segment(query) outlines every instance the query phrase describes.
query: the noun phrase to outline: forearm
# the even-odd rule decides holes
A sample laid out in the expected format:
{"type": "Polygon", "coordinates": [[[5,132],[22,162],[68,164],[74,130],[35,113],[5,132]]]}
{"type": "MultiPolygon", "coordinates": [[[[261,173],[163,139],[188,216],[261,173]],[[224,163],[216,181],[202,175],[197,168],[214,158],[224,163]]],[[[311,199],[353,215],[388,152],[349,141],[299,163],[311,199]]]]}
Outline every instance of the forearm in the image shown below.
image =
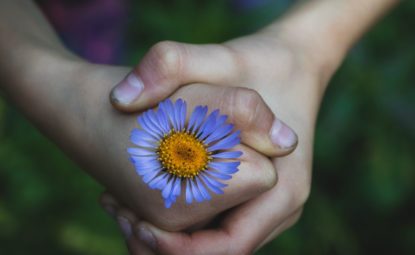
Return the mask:
{"type": "Polygon", "coordinates": [[[296,44],[300,44],[300,47],[306,48],[312,59],[319,61],[323,68],[328,69],[328,73],[333,73],[337,68],[350,48],[370,27],[400,0],[311,0],[309,1],[303,1],[298,4],[290,11],[280,19],[264,29],[265,32],[273,34],[277,33],[290,39],[290,43],[296,44]]]}
{"type": "Polygon", "coordinates": [[[64,48],[57,36],[38,8],[32,1],[16,0],[1,0],[0,6],[0,88],[15,105],[39,127],[51,135],[51,130],[56,130],[63,125],[58,119],[59,114],[69,116],[64,107],[59,107],[70,94],[64,93],[66,84],[65,80],[69,80],[75,66],[73,63],[77,58],[64,48]]]}
{"type": "MultiPolygon", "coordinates": [[[[1,55],[0,62],[0,69],[3,77],[9,78],[9,73],[13,74],[16,69],[26,71],[31,64],[33,66],[41,53],[49,57],[56,56],[71,58],[75,58],[62,44],[54,31],[35,4],[31,1],[23,0],[2,0],[0,3],[0,51],[1,55]]],[[[3,84],[2,87],[8,86],[3,84]]]]}

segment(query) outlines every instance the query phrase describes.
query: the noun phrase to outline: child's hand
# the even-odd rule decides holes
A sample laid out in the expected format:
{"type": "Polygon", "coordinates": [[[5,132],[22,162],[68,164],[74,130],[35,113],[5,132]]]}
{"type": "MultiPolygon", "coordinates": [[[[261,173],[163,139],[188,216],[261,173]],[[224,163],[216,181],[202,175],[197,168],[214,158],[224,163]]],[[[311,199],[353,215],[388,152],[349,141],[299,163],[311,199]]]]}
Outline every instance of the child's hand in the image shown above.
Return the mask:
{"type": "MultiPolygon", "coordinates": [[[[295,223],[299,217],[310,190],[312,147],[315,120],[321,96],[321,86],[325,84],[335,69],[334,65],[316,59],[302,47],[285,39],[271,37],[264,32],[259,34],[231,41],[221,45],[193,45],[170,42],[161,43],[152,49],[135,71],[144,82],[144,89],[152,89],[155,85],[171,87],[171,84],[199,82],[224,85],[228,87],[244,87],[257,90],[274,113],[284,118],[298,133],[300,142],[296,151],[291,155],[281,159],[272,158],[274,167],[278,171],[279,179],[278,184],[269,191],[247,202],[231,209],[220,221],[219,228],[195,231],[191,234],[167,232],[143,221],[139,216],[134,216],[124,205],[118,205],[110,195],[104,196],[102,201],[104,205],[110,201],[119,209],[120,215],[128,215],[137,223],[135,234],[160,254],[233,254],[249,254],[295,223]]],[[[131,100],[122,104],[118,101],[112,101],[118,109],[129,111],[140,108],[140,104],[131,100]]],[[[267,152],[261,149],[261,140],[251,145],[262,154],[267,152]]],[[[116,87],[111,95],[113,99],[120,95],[116,87]]],[[[130,240],[132,251],[139,242],[130,240]]],[[[245,142],[253,140],[245,133],[245,142]]],[[[263,122],[254,122],[256,127],[261,127],[263,122]]],[[[188,85],[189,89],[195,85],[188,85]]]]}
{"type": "MultiPolygon", "coordinates": [[[[188,102],[189,108],[199,104],[208,106],[211,110],[218,108],[225,114],[229,116],[228,121],[235,124],[235,128],[256,138],[253,141],[242,135],[242,143],[238,149],[244,153],[241,159],[240,171],[229,182],[224,195],[214,196],[211,201],[190,205],[185,205],[183,200],[178,201],[169,209],[165,209],[163,201],[159,191],[149,189],[136,173],[134,167],[129,161],[126,149],[131,146],[129,139],[129,133],[136,125],[136,115],[125,115],[113,110],[106,96],[117,79],[121,80],[121,75],[125,75],[126,69],[120,68],[108,67],[86,64],[76,72],[81,81],[78,85],[81,93],[74,95],[67,93],[66,107],[83,113],[80,118],[71,119],[64,130],[60,130],[60,136],[65,136],[66,141],[64,145],[69,151],[84,168],[103,184],[125,205],[132,209],[139,217],[166,230],[182,230],[209,221],[218,214],[232,207],[245,202],[272,188],[278,179],[271,161],[266,157],[256,151],[255,140],[261,140],[266,146],[263,150],[269,149],[269,154],[274,156],[286,154],[293,150],[297,142],[296,137],[289,128],[277,119],[257,93],[245,88],[221,87],[212,85],[196,84],[178,89],[170,98],[182,98],[188,102]],[[291,136],[291,144],[280,149],[273,141],[278,140],[281,135],[285,138],[291,136]]],[[[73,114],[64,115],[72,118],[73,114]]],[[[147,93],[144,89],[142,97],[147,93]]]]}

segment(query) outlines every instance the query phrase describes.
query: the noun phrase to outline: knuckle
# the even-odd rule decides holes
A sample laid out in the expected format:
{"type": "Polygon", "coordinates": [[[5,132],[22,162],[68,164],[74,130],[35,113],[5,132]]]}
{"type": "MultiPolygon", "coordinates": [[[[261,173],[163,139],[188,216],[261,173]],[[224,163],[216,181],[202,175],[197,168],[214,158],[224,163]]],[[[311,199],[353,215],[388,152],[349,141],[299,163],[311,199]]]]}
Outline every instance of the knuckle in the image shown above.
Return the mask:
{"type": "Polygon", "coordinates": [[[156,44],[152,47],[150,51],[150,55],[154,57],[153,62],[154,60],[154,67],[157,69],[161,79],[171,79],[171,77],[180,73],[182,65],[182,56],[184,51],[182,46],[178,43],[170,41],[163,41],[156,44]]]}
{"type": "Polygon", "coordinates": [[[268,171],[266,171],[266,176],[265,174],[266,180],[266,189],[269,190],[276,186],[278,182],[278,176],[276,171],[273,168],[268,171]]]}
{"type": "Polygon", "coordinates": [[[250,169],[260,169],[259,174],[254,176],[256,176],[257,177],[251,179],[255,188],[263,192],[271,189],[276,185],[278,181],[278,177],[277,172],[274,167],[272,163],[268,159],[264,157],[260,157],[252,155],[253,156],[249,155],[250,156],[249,161],[250,166],[249,164],[250,169]]]}
{"type": "Polygon", "coordinates": [[[240,126],[247,130],[254,128],[257,126],[256,120],[259,113],[260,114],[262,109],[263,103],[262,99],[258,92],[252,89],[244,88],[239,88],[235,92],[231,101],[233,109],[235,120],[238,124],[240,126]]]}
{"type": "Polygon", "coordinates": [[[263,169],[264,169],[263,173],[263,177],[264,179],[263,184],[262,184],[265,190],[269,190],[273,188],[277,184],[278,180],[278,176],[276,170],[272,167],[268,166],[264,166],[263,169]]]}
{"type": "Polygon", "coordinates": [[[226,44],[222,44],[221,46],[220,44],[222,56],[224,56],[223,61],[228,64],[228,66],[232,67],[232,72],[229,73],[235,74],[235,77],[232,77],[232,80],[245,81],[249,80],[248,79],[248,74],[247,70],[251,70],[252,69],[248,68],[247,62],[248,62],[244,56],[246,55],[244,54],[243,54],[234,48],[226,44]]]}

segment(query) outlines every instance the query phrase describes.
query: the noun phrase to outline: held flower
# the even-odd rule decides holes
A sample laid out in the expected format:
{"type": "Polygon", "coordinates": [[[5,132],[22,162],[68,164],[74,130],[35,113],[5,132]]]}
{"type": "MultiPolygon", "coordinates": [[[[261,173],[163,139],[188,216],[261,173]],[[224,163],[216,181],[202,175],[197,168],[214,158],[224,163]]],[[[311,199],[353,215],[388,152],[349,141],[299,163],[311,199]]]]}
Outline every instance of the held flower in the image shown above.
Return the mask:
{"type": "Polygon", "coordinates": [[[240,131],[233,132],[234,126],[226,122],[228,116],[219,114],[219,109],[207,114],[208,110],[207,106],[197,106],[191,114],[189,121],[186,121],[187,107],[186,102],[180,99],[174,103],[169,99],[160,103],[157,110],[147,110],[138,117],[139,129],[132,129],[130,139],[137,147],[129,148],[130,159],[144,182],[152,189],[160,189],[167,208],[169,208],[181,194],[182,184],[185,188],[186,203],[190,204],[194,200],[198,202],[211,199],[210,193],[223,194],[223,190],[227,185],[222,182],[231,179],[233,174],[237,172],[240,163],[237,159],[243,154],[239,151],[229,151],[240,142],[240,131]]]}

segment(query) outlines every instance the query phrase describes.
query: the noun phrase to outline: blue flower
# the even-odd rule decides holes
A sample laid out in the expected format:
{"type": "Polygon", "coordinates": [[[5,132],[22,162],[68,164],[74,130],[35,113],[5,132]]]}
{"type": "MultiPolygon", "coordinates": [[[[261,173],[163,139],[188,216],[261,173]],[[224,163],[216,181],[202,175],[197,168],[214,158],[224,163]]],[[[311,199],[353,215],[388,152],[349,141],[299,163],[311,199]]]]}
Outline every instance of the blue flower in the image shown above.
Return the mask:
{"type": "Polygon", "coordinates": [[[132,129],[130,139],[137,147],[129,148],[128,152],[137,172],[151,189],[159,189],[165,202],[165,206],[169,208],[181,194],[182,186],[185,186],[185,201],[189,204],[195,201],[200,202],[211,199],[211,192],[218,194],[223,194],[223,190],[227,185],[222,182],[230,179],[238,170],[240,163],[237,159],[243,154],[239,151],[230,151],[233,147],[240,143],[240,131],[234,132],[234,126],[226,122],[228,116],[219,114],[219,109],[208,114],[208,106],[197,106],[191,114],[189,120],[186,122],[187,106],[185,101],[179,99],[174,103],[170,100],[166,100],[160,103],[157,110],[148,110],[142,113],[138,118],[139,129],[132,129]]]}

